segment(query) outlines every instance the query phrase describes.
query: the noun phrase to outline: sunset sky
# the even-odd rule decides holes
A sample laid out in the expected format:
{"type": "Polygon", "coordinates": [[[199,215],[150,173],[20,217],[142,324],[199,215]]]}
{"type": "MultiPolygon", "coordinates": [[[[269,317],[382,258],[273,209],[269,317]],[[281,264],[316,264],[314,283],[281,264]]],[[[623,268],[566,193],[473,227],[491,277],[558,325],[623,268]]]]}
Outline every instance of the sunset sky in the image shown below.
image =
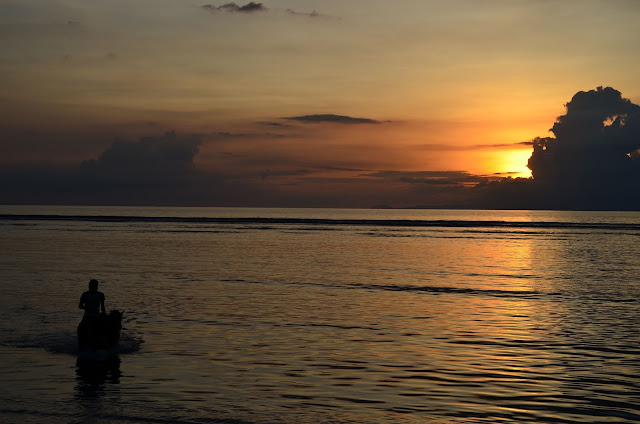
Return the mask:
{"type": "MultiPolygon", "coordinates": [[[[555,136],[549,131],[576,93],[609,86],[621,93],[623,103],[640,104],[640,24],[640,2],[632,0],[464,0],[442,1],[414,0],[266,0],[260,3],[181,0],[0,0],[0,98],[1,116],[0,173],[4,203],[209,205],[213,206],[424,207],[473,206],[473,187],[506,178],[532,177],[526,163],[533,152],[532,139],[555,136]]],[[[639,143],[623,152],[635,165],[624,181],[637,177],[639,143]]],[[[637,108],[630,108],[627,127],[637,141],[637,108]]],[[[613,119],[624,112],[606,112],[603,117],[613,119]]]]}

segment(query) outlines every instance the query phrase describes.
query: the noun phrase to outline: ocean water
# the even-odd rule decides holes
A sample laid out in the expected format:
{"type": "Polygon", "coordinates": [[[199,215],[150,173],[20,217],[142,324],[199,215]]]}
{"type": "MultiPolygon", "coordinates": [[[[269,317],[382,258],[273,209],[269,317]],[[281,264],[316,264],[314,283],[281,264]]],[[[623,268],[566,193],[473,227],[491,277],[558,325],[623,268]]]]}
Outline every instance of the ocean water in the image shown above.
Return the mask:
{"type": "Polygon", "coordinates": [[[513,211],[146,208],[38,207],[0,206],[0,423],[467,423],[471,422],[614,423],[640,422],[640,213],[513,211]],[[108,308],[126,311],[119,356],[97,367],[76,366],[75,329],[83,314],[76,305],[90,278],[98,278],[108,308]]]}

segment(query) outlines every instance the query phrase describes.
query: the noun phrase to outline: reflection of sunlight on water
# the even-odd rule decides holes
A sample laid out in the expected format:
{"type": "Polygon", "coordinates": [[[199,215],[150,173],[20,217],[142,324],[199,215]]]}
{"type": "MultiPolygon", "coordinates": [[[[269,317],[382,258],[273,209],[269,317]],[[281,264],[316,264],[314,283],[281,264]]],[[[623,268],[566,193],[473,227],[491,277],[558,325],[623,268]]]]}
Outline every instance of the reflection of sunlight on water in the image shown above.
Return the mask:
{"type": "Polygon", "coordinates": [[[525,299],[505,299],[479,296],[467,300],[462,304],[444,296],[427,296],[421,301],[389,302],[388,296],[381,292],[379,306],[387,309],[403,326],[394,331],[404,331],[404,336],[396,339],[396,348],[369,342],[360,358],[371,356],[379,359],[377,363],[395,366],[395,374],[387,380],[389,402],[396,396],[409,396],[417,401],[412,407],[416,409],[423,408],[435,402],[441,407],[483,415],[500,414],[501,408],[512,407],[521,411],[534,410],[555,396],[562,395],[564,383],[562,375],[567,375],[566,362],[572,344],[547,332],[552,323],[555,306],[525,299]],[[476,406],[460,401],[470,395],[490,403],[476,406]]]}
{"type": "Polygon", "coordinates": [[[536,272],[532,265],[533,246],[537,240],[515,232],[500,234],[504,240],[496,244],[494,235],[481,234],[463,229],[449,229],[435,233],[431,230],[423,231],[424,237],[420,239],[408,239],[403,241],[371,239],[371,251],[379,249],[375,244],[386,244],[387,253],[379,261],[387,266],[390,262],[395,265],[395,279],[399,284],[421,282],[427,285],[439,285],[452,288],[467,287],[488,290],[535,291],[536,278],[532,278],[536,272]],[[394,244],[394,249],[389,252],[389,244],[394,244]]]}

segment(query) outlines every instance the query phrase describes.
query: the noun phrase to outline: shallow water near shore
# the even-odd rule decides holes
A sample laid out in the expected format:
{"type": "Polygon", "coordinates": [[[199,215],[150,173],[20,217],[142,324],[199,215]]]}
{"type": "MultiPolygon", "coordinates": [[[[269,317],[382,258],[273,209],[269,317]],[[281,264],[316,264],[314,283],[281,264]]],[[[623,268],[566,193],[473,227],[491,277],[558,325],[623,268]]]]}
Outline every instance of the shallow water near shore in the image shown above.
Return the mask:
{"type": "Polygon", "coordinates": [[[100,423],[274,423],[575,422],[640,422],[640,213],[582,212],[159,208],[20,207],[0,206],[1,251],[0,326],[0,422],[100,423]],[[90,278],[98,278],[108,308],[126,311],[120,354],[111,361],[91,368],[76,366],[75,328],[82,316],[76,305],[90,278]]]}

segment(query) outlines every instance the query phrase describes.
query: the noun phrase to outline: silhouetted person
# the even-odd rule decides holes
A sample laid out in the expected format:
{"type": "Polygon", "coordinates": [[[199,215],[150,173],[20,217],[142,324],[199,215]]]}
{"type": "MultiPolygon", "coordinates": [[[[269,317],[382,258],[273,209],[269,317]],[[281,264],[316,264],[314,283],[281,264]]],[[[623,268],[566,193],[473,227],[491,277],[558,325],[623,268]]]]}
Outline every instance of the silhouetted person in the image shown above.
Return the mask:
{"type": "Polygon", "coordinates": [[[83,293],[80,299],[79,308],[85,310],[83,320],[93,321],[100,317],[100,310],[103,315],[106,314],[105,305],[105,297],[103,293],[98,290],[98,281],[92,278],[89,283],[89,290],[83,293]]]}
{"type": "Polygon", "coordinates": [[[79,308],[85,310],[83,318],[78,327],[78,340],[80,345],[85,344],[96,345],[96,339],[99,335],[101,323],[101,314],[106,316],[105,301],[105,297],[103,293],[98,290],[98,281],[92,278],[89,283],[89,290],[84,292],[80,299],[79,308]]]}

